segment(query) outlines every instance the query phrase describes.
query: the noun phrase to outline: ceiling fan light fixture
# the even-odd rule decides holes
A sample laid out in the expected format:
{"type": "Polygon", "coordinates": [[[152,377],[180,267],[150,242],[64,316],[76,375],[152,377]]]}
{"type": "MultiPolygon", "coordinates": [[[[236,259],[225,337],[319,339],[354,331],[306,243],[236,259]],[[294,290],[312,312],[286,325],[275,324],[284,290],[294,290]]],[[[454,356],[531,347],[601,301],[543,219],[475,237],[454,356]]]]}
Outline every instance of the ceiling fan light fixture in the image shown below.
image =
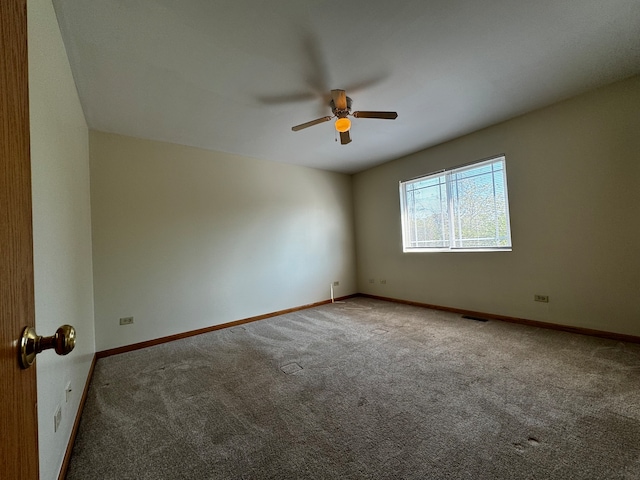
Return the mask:
{"type": "Polygon", "coordinates": [[[351,113],[352,102],[351,98],[347,96],[345,90],[333,89],[331,92],[331,99],[328,104],[334,116],[326,116],[291,127],[292,131],[296,132],[321,123],[327,122],[336,117],[334,126],[336,131],[340,133],[340,141],[342,145],[346,145],[351,142],[350,133],[351,121],[347,117],[375,119],[388,119],[393,120],[398,117],[397,112],[385,111],[358,111],[351,113]]]}
{"type": "Polygon", "coordinates": [[[350,120],[345,117],[341,117],[343,118],[338,118],[335,123],[335,129],[339,132],[343,133],[349,131],[351,124],[350,120]]]}

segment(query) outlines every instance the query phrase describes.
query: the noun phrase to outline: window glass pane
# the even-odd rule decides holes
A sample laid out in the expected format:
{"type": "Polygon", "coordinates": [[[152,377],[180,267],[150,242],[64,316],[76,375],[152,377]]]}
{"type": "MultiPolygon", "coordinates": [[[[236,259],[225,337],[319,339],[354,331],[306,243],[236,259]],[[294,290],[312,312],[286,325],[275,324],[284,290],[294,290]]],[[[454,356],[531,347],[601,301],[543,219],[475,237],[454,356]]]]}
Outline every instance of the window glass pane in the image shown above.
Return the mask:
{"type": "Polygon", "coordinates": [[[491,165],[485,165],[451,175],[454,215],[456,219],[454,223],[454,239],[453,248],[477,248],[501,246],[505,245],[504,231],[500,229],[500,225],[504,223],[505,210],[503,201],[499,201],[500,196],[504,200],[504,184],[501,172],[494,172],[491,165]],[[496,189],[496,184],[501,186],[496,189]],[[502,197],[498,191],[502,191],[502,197]],[[500,178],[496,182],[496,177],[500,178]]]}
{"type": "Polygon", "coordinates": [[[409,242],[412,247],[433,247],[442,248],[448,246],[449,240],[448,210],[447,206],[445,176],[441,175],[414,182],[407,185],[405,203],[407,212],[406,225],[407,234],[409,242]]]}

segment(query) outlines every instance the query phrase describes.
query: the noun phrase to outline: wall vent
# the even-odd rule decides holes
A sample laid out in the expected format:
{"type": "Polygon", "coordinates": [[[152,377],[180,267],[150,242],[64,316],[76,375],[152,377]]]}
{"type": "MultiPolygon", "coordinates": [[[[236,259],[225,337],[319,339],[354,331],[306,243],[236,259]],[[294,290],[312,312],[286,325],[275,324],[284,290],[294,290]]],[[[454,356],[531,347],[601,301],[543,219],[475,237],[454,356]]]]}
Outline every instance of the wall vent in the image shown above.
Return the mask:
{"type": "Polygon", "coordinates": [[[467,315],[463,315],[461,318],[473,320],[483,322],[487,322],[489,319],[473,316],[467,315]]]}

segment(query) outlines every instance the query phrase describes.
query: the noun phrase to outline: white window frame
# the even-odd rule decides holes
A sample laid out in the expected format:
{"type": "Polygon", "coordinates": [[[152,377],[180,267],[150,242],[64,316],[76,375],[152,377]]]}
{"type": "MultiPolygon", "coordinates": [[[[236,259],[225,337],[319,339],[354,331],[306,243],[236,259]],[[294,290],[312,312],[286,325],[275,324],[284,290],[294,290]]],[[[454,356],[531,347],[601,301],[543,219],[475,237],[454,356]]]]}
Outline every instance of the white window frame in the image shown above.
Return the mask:
{"type": "Polygon", "coordinates": [[[443,170],[400,182],[399,188],[400,196],[403,252],[482,252],[511,251],[512,249],[505,155],[499,155],[490,158],[448,169],[443,170]],[[492,237],[482,239],[474,238],[456,238],[456,225],[460,228],[460,215],[456,216],[454,204],[455,196],[452,190],[460,179],[454,179],[454,175],[491,165],[491,176],[494,202],[503,195],[496,196],[496,177],[501,174],[501,181],[504,188],[504,208],[506,216],[506,236],[500,236],[496,233],[495,239],[499,241],[504,245],[478,246],[455,246],[456,242],[467,242],[487,240],[492,237]],[[434,182],[430,187],[439,187],[440,203],[441,212],[444,208],[446,203],[447,226],[443,226],[445,222],[441,219],[442,239],[429,240],[417,240],[415,224],[413,230],[407,199],[407,187],[423,181],[430,181],[434,182]],[[424,244],[430,242],[438,245],[430,247],[424,244]],[[410,239],[412,231],[415,237],[410,239]]]}

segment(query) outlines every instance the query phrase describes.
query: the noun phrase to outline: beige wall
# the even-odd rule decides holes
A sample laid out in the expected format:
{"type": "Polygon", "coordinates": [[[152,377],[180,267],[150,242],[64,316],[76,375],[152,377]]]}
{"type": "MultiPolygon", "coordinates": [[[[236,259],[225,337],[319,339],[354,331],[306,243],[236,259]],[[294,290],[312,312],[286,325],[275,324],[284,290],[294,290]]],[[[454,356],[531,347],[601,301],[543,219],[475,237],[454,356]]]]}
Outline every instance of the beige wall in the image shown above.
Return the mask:
{"type": "Polygon", "coordinates": [[[90,135],[95,305],[97,349],[103,350],[329,299],[331,281],[340,281],[335,295],[347,295],[356,292],[351,181],[350,176],[301,167],[262,161],[217,152],[91,131],[90,135]],[[134,325],[119,326],[119,317],[134,316],[134,325]]]}
{"type": "Polygon", "coordinates": [[[76,91],[54,12],[50,0],[28,0],[29,75],[35,283],[36,328],[39,335],[52,335],[59,326],[66,323],[73,325],[77,331],[76,349],[63,358],[50,351],[41,353],[36,361],[37,369],[40,479],[57,479],[95,349],[94,333],[90,211],[88,131],[76,91]],[[57,406],[61,406],[62,418],[60,429],[54,434],[53,419],[57,406]],[[68,403],[64,391],[68,383],[72,390],[68,403]]]}
{"type": "Polygon", "coordinates": [[[438,305],[635,335],[640,335],[640,120],[640,76],[630,79],[523,116],[355,175],[354,188],[358,288],[361,292],[438,305]],[[506,155],[513,251],[489,253],[402,253],[398,181],[501,153],[506,155]],[[550,304],[534,303],[533,294],[550,295],[550,304]]]}

